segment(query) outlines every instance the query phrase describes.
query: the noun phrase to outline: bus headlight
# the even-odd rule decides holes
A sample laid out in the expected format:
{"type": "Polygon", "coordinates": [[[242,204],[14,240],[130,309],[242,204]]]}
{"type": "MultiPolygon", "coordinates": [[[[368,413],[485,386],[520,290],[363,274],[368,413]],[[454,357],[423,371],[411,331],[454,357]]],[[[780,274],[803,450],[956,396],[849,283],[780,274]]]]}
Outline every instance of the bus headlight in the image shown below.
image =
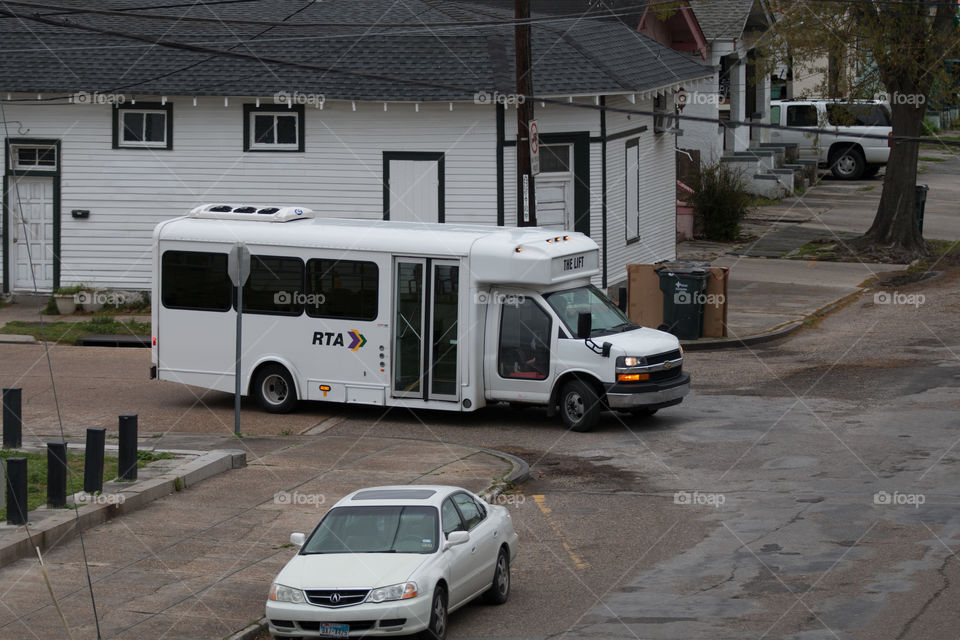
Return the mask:
{"type": "Polygon", "coordinates": [[[646,365],[646,358],[634,356],[622,356],[617,358],[616,367],[634,367],[646,365]]]}

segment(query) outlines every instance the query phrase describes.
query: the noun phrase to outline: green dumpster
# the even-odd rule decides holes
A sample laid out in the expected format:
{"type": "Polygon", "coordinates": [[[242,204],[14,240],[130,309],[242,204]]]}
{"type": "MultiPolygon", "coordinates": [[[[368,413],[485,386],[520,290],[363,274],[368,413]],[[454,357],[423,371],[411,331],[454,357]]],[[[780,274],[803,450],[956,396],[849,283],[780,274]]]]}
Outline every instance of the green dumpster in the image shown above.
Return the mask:
{"type": "Polygon", "coordinates": [[[671,333],[680,339],[691,340],[700,338],[702,334],[704,309],[704,293],[710,271],[703,268],[694,267],[665,266],[656,269],[660,282],[660,288],[663,293],[663,324],[660,328],[671,333]]]}

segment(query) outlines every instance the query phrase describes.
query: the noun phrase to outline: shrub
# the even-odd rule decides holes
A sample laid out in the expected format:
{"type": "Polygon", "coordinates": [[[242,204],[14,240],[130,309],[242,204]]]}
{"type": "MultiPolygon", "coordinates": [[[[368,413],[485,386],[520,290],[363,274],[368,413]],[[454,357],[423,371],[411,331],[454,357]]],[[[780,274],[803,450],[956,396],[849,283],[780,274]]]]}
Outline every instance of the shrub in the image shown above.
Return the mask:
{"type": "Polygon", "coordinates": [[[925,118],[921,121],[921,136],[932,136],[940,133],[940,129],[937,127],[930,121],[925,118]]]}
{"type": "Polygon", "coordinates": [[[722,241],[732,241],[738,236],[740,229],[739,223],[746,214],[753,198],[745,191],[745,182],[740,171],[721,162],[711,166],[702,166],[693,174],[690,186],[694,191],[687,199],[693,207],[699,228],[706,239],[722,241]]]}

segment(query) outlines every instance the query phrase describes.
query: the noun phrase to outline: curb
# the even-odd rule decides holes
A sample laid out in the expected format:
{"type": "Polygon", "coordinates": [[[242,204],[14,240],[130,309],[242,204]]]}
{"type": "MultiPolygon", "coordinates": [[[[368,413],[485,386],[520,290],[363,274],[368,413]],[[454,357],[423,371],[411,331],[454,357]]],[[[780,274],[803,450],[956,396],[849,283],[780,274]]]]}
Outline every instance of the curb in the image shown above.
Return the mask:
{"type": "Polygon", "coordinates": [[[793,321],[778,329],[769,332],[738,338],[724,338],[712,340],[708,342],[692,341],[681,341],[681,345],[685,351],[712,350],[745,347],[772,341],[788,336],[804,326],[806,319],[818,314],[814,313],[802,320],[793,321]]]}
{"type": "Polygon", "coordinates": [[[516,484],[521,484],[530,478],[530,471],[528,463],[521,458],[507,453],[492,449],[484,448],[477,448],[478,450],[510,462],[513,468],[510,473],[505,476],[498,482],[496,481],[488,490],[488,495],[495,497],[503,491],[504,487],[516,484]]]}
{"type": "MultiPolygon", "coordinates": [[[[44,552],[56,545],[71,538],[80,531],[89,529],[117,516],[139,510],[155,500],[183,489],[220,473],[246,465],[246,453],[236,450],[217,450],[206,452],[191,452],[200,454],[197,458],[154,478],[129,484],[113,481],[104,483],[104,502],[79,506],[71,510],[58,510],[33,526],[18,526],[16,530],[0,548],[0,568],[20,559],[34,556],[36,547],[44,552]]],[[[82,493],[68,497],[68,501],[77,506],[77,496],[82,493]]]]}
{"type": "Polygon", "coordinates": [[[251,640],[257,636],[261,631],[265,631],[267,627],[267,620],[265,616],[258,621],[231,635],[226,637],[225,640],[251,640]]]}
{"type": "Polygon", "coordinates": [[[37,340],[33,336],[22,334],[0,334],[0,344],[6,343],[7,344],[37,344],[37,340]]]}

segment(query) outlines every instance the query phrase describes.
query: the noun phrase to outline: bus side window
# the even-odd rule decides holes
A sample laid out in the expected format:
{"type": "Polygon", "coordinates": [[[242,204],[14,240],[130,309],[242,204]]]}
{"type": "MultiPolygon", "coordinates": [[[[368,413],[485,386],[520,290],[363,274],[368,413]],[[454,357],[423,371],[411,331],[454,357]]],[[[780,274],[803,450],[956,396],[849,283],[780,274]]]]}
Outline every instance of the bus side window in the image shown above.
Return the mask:
{"type": "Polygon", "coordinates": [[[220,253],[167,250],[161,256],[161,302],[165,308],[176,309],[225,312],[230,309],[232,286],[227,273],[227,253],[220,253]]]}
{"type": "Polygon", "coordinates": [[[307,286],[309,298],[313,303],[306,306],[308,316],[320,318],[337,318],[374,321],[378,314],[379,268],[375,262],[326,259],[310,259],[307,264],[307,286]]]}
{"type": "Polygon", "coordinates": [[[504,378],[542,380],[548,377],[550,362],[550,345],[552,324],[550,316],[532,300],[524,298],[519,303],[519,298],[502,305],[500,332],[500,344],[498,352],[498,365],[499,375],[504,378]]]}

